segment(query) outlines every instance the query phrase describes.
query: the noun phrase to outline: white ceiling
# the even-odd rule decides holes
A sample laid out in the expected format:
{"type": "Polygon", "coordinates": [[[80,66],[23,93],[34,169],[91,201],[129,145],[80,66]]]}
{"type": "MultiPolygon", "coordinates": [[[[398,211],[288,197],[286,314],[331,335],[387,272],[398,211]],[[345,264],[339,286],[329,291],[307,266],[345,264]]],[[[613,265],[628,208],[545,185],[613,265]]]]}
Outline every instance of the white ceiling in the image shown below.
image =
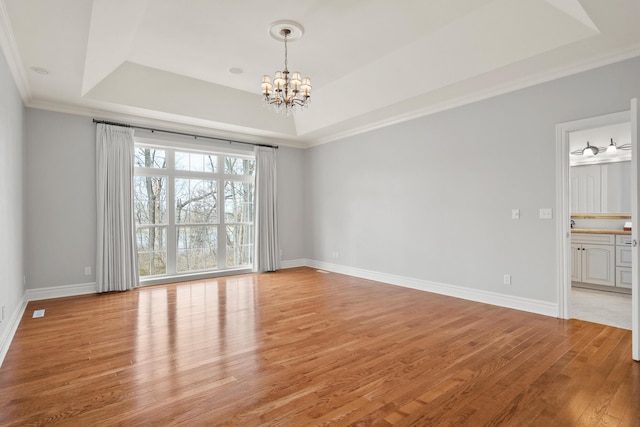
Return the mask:
{"type": "Polygon", "coordinates": [[[243,140],[306,147],[416,117],[558,77],[640,55],[640,0],[280,0],[276,2],[257,0],[0,0],[0,43],[27,106],[243,140]],[[263,107],[259,94],[261,77],[283,68],[284,46],[268,35],[269,24],[281,20],[295,20],[304,26],[305,36],[289,45],[289,68],[313,79],[312,103],[309,109],[286,118],[263,107]],[[31,67],[47,68],[49,75],[37,74],[31,67]],[[241,67],[243,74],[229,73],[231,67],[241,67]]]}

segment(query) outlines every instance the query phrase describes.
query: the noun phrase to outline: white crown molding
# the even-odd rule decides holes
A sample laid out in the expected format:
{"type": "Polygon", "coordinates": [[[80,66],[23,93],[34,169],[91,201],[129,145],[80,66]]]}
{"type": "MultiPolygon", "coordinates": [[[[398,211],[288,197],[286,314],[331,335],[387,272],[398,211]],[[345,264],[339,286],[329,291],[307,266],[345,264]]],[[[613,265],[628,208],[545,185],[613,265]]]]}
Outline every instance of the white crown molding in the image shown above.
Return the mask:
{"type": "MultiPolygon", "coordinates": [[[[5,52],[10,51],[13,56],[6,55],[26,107],[117,121],[122,121],[133,125],[146,126],[175,131],[190,132],[222,139],[231,139],[253,143],[263,143],[305,149],[350,137],[480,101],[536,85],[640,56],[640,44],[635,45],[563,67],[478,91],[444,102],[408,112],[313,140],[302,136],[293,137],[256,135],[249,133],[226,131],[214,126],[185,124],[175,121],[146,117],[138,113],[121,113],[77,105],[47,102],[32,99],[24,73],[17,54],[17,50],[10,34],[5,31],[0,31],[0,44],[5,52]],[[10,50],[7,45],[13,46],[10,50]]],[[[6,12],[0,8],[0,24],[8,25],[8,21],[3,24],[2,19],[6,20],[6,12]]],[[[0,6],[4,5],[2,0],[0,0],[0,6]]]]}
{"type": "Polygon", "coordinates": [[[8,66],[13,77],[24,104],[28,103],[32,96],[31,90],[25,72],[9,19],[4,0],[0,0],[0,47],[4,53],[8,66]]]}
{"type": "Polygon", "coordinates": [[[312,142],[307,142],[306,148],[324,144],[415,119],[466,105],[522,89],[594,69],[640,56],[640,43],[627,48],[618,50],[583,61],[528,77],[471,93],[467,95],[417,110],[395,116],[321,138],[319,138],[312,142]]]}
{"type": "Polygon", "coordinates": [[[245,133],[221,130],[216,128],[182,123],[175,121],[166,120],[147,117],[130,113],[120,113],[106,110],[75,105],[58,103],[36,100],[32,100],[24,105],[29,108],[88,117],[102,120],[125,123],[134,126],[150,127],[155,129],[196,134],[216,139],[223,141],[228,140],[240,141],[250,143],[276,145],[297,148],[303,148],[296,140],[292,139],[276,138],[245,133]]]}

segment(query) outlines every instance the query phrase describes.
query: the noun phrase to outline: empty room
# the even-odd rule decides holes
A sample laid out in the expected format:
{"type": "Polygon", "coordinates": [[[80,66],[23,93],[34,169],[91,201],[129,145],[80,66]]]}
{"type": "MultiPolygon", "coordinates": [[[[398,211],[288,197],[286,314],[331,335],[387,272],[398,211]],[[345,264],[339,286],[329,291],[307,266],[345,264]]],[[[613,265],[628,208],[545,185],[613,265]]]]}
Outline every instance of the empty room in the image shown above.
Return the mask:
{"type": "Polygon", "coordinates": [[[129,426],[147,425],[334,426],[363,425],[640,426],[639,168],[637,159],[640,98],[640,2],[634,0],[281,1],[59,0],[0,0],[0,325],[0,425],[129,426]]]}

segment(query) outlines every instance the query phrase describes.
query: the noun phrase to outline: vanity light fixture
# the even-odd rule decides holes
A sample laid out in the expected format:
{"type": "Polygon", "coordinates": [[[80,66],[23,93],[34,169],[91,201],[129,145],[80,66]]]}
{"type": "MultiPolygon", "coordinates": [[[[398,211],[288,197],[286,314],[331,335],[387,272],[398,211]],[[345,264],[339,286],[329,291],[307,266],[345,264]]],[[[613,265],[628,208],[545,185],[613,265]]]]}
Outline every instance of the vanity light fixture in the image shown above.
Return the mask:
{"type": "Polygon", "coordinates": [[[619,145],[610,138],[610,142],[608,146],[604,147],[599,147],[591,145],[589,141],[586,142],[586,147],[581,149],[580,148],[570,153],[572,155],[587,157],[592,157],[597,155],[601,153],[611,156],[620,156],[619,150],[630,151],[631,149],[631,144],[627,144],[619,145]]]}
{"type": "Polygon", "coordinates": [[[600,151],[598,147],[592,146],[589,143],[589,141],[587,141],[587,146],[582,150],[582,154],[583,156],[587,156],[589,157],[597,155],[600,151]]]}

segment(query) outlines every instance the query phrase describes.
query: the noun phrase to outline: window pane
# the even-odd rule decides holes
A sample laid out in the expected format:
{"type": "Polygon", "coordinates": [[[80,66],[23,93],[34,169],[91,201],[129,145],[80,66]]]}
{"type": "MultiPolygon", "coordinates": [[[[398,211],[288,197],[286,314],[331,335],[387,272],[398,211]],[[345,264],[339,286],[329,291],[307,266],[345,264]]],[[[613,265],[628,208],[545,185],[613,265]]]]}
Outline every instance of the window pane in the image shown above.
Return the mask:
{"type": "Polygon", "coordinates": [[[134,177],[134,213],[137,224],[166,224],[167,220],[166,187],[167,177],[145,176],[138,175],[134,177]]]}
{"type": "Polygon", "coordinates": [[[217,173],[217,156],[197,153],[181,152],[175,152],[175,170],[181,170],[199,172],[206,172],[217,173]]]}
{"type": "Polygon", "coordinates": [[[166,274],[167,246],[167,227],[139,227],[136,231],[136,239],[138,255],[138,265],[139,273],[140,277],[163,274],[166,274]]]}
{"type": "Polygon", "coordinates": [[[178,272],[185,272],[209,269],[215,269],[217,266],[217,227],[213,226],[182,226],[177,228],[177,245],[176,260],[178,272]]]}
{"type": "Polygon", "coordinates": [[[192,178],[175,178],[176,216],[176,223],[213,224],[218,222],[217,211],[217,185],[215,180],[211,180],[192,178]]]}
{"type": "Polygon", "coordinates": [[[227,267],[231,267],[252,265],[253,261],[254,233],[254,229],[253,225],[230,225],[226,227],[227,241],[226,251],[227,255],[227,267]]]}
{"type": "Polygon", "coordinates": [[[238,175],[254,175],[255,171],[255,160],[251,159],[240,158],[232,157],[225,157],[225,174],[238,175]]]}
{"type": "Polygon", "coordinates": [[[254,184],[250,183],[234,181],[225,181],[225,222],[230,223],[252,223],[254,219],[254,184]]]}
{"type": "Polygon", "coordinates": [[[140,277],[159,275],[171,276],[178,274],[251,266],[253,261],[255,208],[254,201],[254,181],[256,162],[249,156],[219,153],[210,153],[196,149],[136,146],[134,158],[135,171],[134,184],[134,213],[136,220],[136,234],[140,277]],[[222,192],[222,204],[218,205],[218,191],[222,192]],[[226,254],[218,260],[218,253],[226,254]]]}
{"type": "Polygon", "coordinates": [[[165,150],[160,150],[152,148],[148,148],[136,147],[135,152],[134,161],[135,167],[156,168],[166,168],[166,155],[165,150]]]}

